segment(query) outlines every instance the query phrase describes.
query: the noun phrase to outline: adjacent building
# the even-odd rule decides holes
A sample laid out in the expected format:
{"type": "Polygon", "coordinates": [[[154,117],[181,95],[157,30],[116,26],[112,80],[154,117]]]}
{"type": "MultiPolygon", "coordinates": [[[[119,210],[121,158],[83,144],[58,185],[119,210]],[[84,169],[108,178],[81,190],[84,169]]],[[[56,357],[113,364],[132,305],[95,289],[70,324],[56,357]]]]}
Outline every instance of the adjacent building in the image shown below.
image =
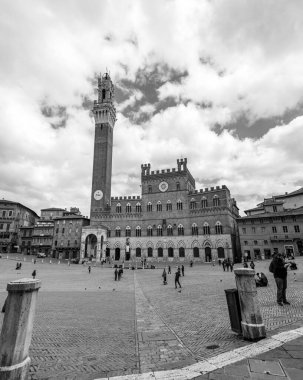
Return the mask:
{"type": "Polygon", "coordinates": [[[40,218],[34,211],[18,202],[15,202],[2,199],[4,200],[0,200],[0,252],[4,253],[13,252],[20,252],[19,241],[20,243],[20,228],[25,227],[30,227],[34,225],[36,221],[40,218]]]}
{"type": "Polygon", "coordinates": [[[259,259],[270,258],[274,252],[284,253],[287,255],[303,255],[303,187],[293,192],[282,195],[277,195],[266,199],[256,207],[245,211],[247,216],[237,219],[238,225],[242,255],[249,259],[259,259]]]}
{"type": "Polygon", "coordinates": [[[153,260],[165,261],[180,260],[195,260],[208,262],[219,259],[229,258],[236,261],[240,260],[240,252],[236,221],[239,216],[239,211],[235,200],[226,186],[219,186],[196,190],[195,181],[187,166],[187,159],[178,159],[176,168],[161,170],[151,170],[151,164],[141,165],[141,196],[127,196],[111,197],[113,132],[115,123],[114,87],[108,73],[98,79],[98,100],[94,102],[93,112],[95,120],[95,129],[93,175],[92,181],[90,226],[83,228],[81,244],[81,257],[94,257],[98,260],[108,258],[116,261],[153,260]]]}

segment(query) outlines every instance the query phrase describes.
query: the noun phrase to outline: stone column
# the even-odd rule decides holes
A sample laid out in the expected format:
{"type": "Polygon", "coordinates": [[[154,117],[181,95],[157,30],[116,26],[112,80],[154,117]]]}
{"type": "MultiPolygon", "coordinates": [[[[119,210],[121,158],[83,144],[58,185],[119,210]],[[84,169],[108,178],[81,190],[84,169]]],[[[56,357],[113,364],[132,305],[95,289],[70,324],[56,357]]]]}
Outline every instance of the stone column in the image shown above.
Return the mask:
{"type": "Polygon", "coordinates": [[[30,363],[30,359],[28,355],[31,341],[38,289],[40,288],[41,284],[40,280],[28,279],[21,279],[15,281],[9,282],[7,286],[8,295],[0,339],[0,376],[1,380],[23,380],[27,379],[28,371],[30,363]]]}
{"type": "Polygon", "coordinates": [[[242,268],[240,269],[235,269],[234,271],[236,279],[236,285],[238,290],[241,312],[242,321],[241,322],[242,327],[242,331],[244,339],[253,340],[257,340],[265,337],[266,335],[265,327],[263,323],[258,300],[257,295],[256,283],[254,278],[255,272],[254,270],[246,268],[242,268]]]}

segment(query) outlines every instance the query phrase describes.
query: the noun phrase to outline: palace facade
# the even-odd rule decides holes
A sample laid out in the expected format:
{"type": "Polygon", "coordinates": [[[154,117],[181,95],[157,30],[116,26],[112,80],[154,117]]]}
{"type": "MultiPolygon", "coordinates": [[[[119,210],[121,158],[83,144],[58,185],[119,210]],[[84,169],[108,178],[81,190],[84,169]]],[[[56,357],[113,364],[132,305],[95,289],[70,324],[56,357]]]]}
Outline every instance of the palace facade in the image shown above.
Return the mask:
{"type": "Polygon", "coordinates": [[[187,159],[177,159],[177,168],[162,170],[151,170],[150,163],[141,165],[141,196],[127,196],[111,197],[112,158],[114,126],[116,119],[116,113],[114,105],[114,87],[109,75],[105,74],[98,79],[98,100],[94,102],[93,112],[95,121],[94,157],[92,182],[90,226],[84,227],[82,231],[81,248],[81,258],[92,257],[98,260],[109,258],[114,261],[124,262],[145,261],[181,261],[188,260],[209,262],[215,260],[227,258],[236,261],[240,261],[240,251],[236,220],[239,216],[239,212],[236,202],[225,185],[196,190],[195,181],[187,166],[187,159]]]}

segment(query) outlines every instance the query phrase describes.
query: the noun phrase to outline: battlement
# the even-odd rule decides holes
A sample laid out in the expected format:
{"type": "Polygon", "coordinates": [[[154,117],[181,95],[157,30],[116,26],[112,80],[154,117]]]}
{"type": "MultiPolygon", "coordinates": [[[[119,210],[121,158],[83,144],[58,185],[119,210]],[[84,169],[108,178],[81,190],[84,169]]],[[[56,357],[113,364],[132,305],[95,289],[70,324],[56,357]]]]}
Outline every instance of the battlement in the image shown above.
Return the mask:
{"type": "Polygon", "coordinates": [[[190,191],[189,194],[207,193],[211,192],[215,192],[219,190],[228,190],[227,186],[226,185],[222,185],[221,187],[219,186],[213,187],[202,189],[196,190],[194,191],[190,191]]]}
{"type": "Polygon", "coordinates": [[[161,174],[174,173],[179,172],[183,172],[187,170],[187,158],[183,158],[185,159],[177,159],[177,169],[175,168],[169,169],[155,170],[151,171],[150,168],[151,168],[151,164],[150,163],[141,165],[141,175],[144,176],[154,175],[161,174]]]}
{"type": "Polygon", "coordinates": [[[114,197],[111,197],[112,202],[113,201],[120,200],[141,200],[141,197],[139,196],[118,196],[114,197]]]}

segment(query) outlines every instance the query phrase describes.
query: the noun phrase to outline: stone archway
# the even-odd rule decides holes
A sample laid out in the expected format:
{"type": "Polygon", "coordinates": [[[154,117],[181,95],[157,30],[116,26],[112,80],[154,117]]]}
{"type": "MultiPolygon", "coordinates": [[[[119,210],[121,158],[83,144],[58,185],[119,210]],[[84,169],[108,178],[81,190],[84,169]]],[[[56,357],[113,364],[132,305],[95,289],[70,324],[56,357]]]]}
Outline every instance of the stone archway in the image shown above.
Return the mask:
{"type": "Polygon", "coordinates": [[[90,234],[86,237],[85,242],[85,250],[84,257],[87,258],[96,258],[97,250],[97,236],[94,234],[90,234]]]}
{"type": "Polygon", "coordinates": [[[205,249],[205,260],[206,262],[210,262],[212,261],[212,257],[211,248],[208,246],[206,246],[205,249]]]}
{"type": "Polygon", "coordinates": [[[116,247],[115,250],[115,259],[114,257],[115,261],[119,261],[120,260],[121,252],[120,247],[116,247]]]}

